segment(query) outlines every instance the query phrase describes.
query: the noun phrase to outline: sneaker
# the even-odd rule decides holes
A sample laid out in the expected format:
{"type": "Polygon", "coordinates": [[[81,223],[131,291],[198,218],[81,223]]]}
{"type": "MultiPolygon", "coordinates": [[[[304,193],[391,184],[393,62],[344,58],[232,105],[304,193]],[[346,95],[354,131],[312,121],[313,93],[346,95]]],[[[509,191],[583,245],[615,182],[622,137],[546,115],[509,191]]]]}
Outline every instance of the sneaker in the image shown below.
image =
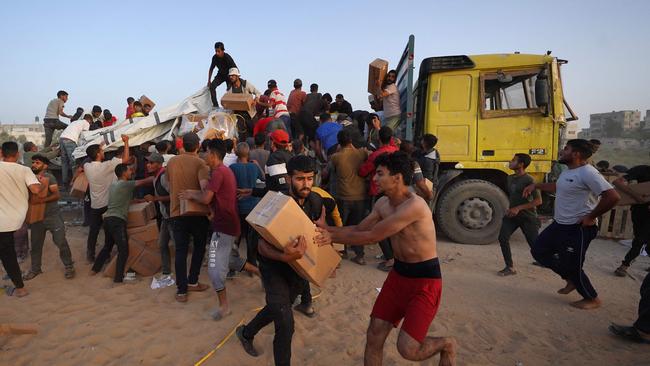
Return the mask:
{"type": "Polygon", "coordinates": [[[625,277],[628,275],[627,270],[630,267],[625,265],[620,265],[614,272],[614,274],[619,277],[625,277]]]}
{"type": "Polygon", "coordinates": [[[127,272],[123,279],[124,282],[133,282],[137,280],[135,272],[127,272]]]}
{"type": "Polygon", "coordinates": [[[243,333],[244,327],[244,325],[240,325],[240,326],[236,328],[236,335],[245,351],[245,352],[251,356],[256,357],[259,355],[257,351],[254,347],[253,344],[253,340],[251,339],[246,338],[243,333]]]}
{"type": "Polygon", "coordinates": [[[67,279],[72,279],[75,275],[76,272],[75,271],[74,267],[70,266],[71,267],[66,267],[64,273],[64,277],[67,279]]]}
{"type": "Polygon", "coordinates": [[[24,275],[23,276],[23,280],[28,281],[33,279],[39,275],[42,274],[42,271],[35,272],[30,270],[29,272],[24,275]]]}
{"type": "Polygon", "coordinates": [[[517,273],[515,269],[510,267],[507,267],[497,273],[501,276],[506,276],[518,274],[517,273]]]}

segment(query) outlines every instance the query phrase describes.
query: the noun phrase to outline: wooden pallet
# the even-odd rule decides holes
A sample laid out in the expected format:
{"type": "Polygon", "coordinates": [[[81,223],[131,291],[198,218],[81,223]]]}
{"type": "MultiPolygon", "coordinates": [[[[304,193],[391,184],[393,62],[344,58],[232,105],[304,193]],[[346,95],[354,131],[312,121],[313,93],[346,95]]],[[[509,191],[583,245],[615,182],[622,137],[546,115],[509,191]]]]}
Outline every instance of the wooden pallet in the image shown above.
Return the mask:
{"type": "Polygon", "coordinates": [[[598,235],[601,237],[613,239],[629,239],[633,238],[633,228],[632,224],[630,206],[615,206],[614,208],[603,215],[599,219],[600,229],[598,235]]]}

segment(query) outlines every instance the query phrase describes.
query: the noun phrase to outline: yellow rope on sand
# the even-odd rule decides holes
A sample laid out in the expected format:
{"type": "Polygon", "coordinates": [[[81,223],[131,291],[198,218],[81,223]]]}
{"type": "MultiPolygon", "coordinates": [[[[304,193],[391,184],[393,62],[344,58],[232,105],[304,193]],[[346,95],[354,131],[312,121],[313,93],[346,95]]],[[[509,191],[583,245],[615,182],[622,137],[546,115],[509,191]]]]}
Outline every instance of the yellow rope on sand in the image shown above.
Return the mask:
{"type": "MultiPolygon", "coordinates": [[[[200,366],[212,356],[214,355],[214,353],[227,343],[229,339],[233,336],[235,332],[238,327],[244,324],[245,318],[242,318],[232,329],[216,346],[216,347],[194,364],[194,366],[200,366]]],[[[249,310],[256,313],[263,309],[263,307],[259,307],[257,308],[249,310]]],[[[311,298],[314,300],[321,296],[322,291],[316,295],[311,298]]]]}

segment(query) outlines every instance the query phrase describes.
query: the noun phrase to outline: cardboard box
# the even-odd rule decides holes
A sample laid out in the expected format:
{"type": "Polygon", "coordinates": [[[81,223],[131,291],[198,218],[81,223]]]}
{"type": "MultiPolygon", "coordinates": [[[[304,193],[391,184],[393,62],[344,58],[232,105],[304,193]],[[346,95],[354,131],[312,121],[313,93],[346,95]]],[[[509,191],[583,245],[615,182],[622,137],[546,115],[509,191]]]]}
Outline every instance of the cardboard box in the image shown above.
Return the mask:
{"type": "Polygon", "coordinates": [[[153,110],[156,104],[149,98],[145,95],[142,95],[139,100],[142,105],[149,104],[153,110]]]}
{"type": "Polygon", "coordinates": [[[254,104],[254,100],[253,96],[249,94],[237,93],[225,93],[221,99],[221,103],[224,108],[229,109],[235,111],[249,111],[253,109],[254,104]]]}
{"type": "Polygon", "coordinates": [[[308,218],[292,197],[276,192],[268,192],[246,218],[247,222],[268,242],[277,248],[281,249],[302,234],[307,242],[307,249],[302,258],[289,263],[296,272],[314,284],[322,287],[325,281],[336,268],[341,259],[332,246],[325,246],[319,247],[313,242],[316,234],[314,223],[308,218]]]}
{"type": "Polygon", "coordinates": [[[81,172],[74,181],[70,193],[71,196],[79,199],[83,199],[88,189],[89,184],[87,178],[83,172],[81,172]]]}
{"type": "Polygon", "coordinates": [[[29,202],[28,209],[26,217],[26,224],[32,224],[38,222],[43,221],[45,217],[45,211],[46,203],[32,203],[32,198],[40,198],[42,199],[47,197],[49,193],[49,185],[49,179],[45,178],[42,183],[48,186],[48,187],[42,191],[38,194],[29,193],[29,202]]]}
{"type": "MultiPolygon", "coordinates": [[[[628,187],[641,196],[644,200],[644,202],[650,202],[650,182],[646,182],[642,183],[630,184],[628,187]]],[[[631,196],[617,189],[617,191],[621,197],[620,201],[617,204],[618,206],[638,204],[639,203],[631,196]]]]}
{"type": "MultiPolygon", "coordinates": [[[[210,214],[210,210],[209,206],[192,200],[188,200],[180,199],[180,216],[206,216],[210,214]]],[[[200,192],[197,190],[187,190],[193,192],[200,192]]]]}
{"type": "MultiPolygon", "coordinates": [[[[133,264],[141,254],[145,247],[144,244],[140,245],[133,245],[133,243],[140,243],[136,240],[129,240],[129,252],[126,264],[124,270],[125,273],[133,264]]],[[[111,278],[115,278],[117,255],[112,258],[112,259],[105,268],[103,272],[104,276],[111,278]]]]}
{"type": "Polygon", "coordinates": [[[157,224],[156,220],[151,220],[146,225],[137,227],[132,227],[127,229],[128,238],[140,241],[144,243],[146,247],[154,249],[158,248],[158,239],[159,233],[157,224]]]}
{"type": "MultiPolygon", "coordinates": [[[[155,250],[146,246],[146,243],[135,239],[129,239],[129,253],[125,268],[125,274],[130,268],[142,276],[151,276],[160,271],[162,264],[162,258],[159,250],[155,250]]],[[[116,267],[117,256],[115,256],[109,263],[103,273],[105,277],[114,278],[116,267]]]]}
{"type": "Polygon", "coordinates": [[[127,220],[127,226],[128,228],[141,226],[145,226],[150,221],[156,217],[156,211],[155,206],[153,202],[144,202],[142,203],[131,204],[129,208],[127,220]]]}
{"type": "Polygon", "coordinates": [[[378,96],[381,92],[381,86],[387,74],[388,70],[388,61],[381,59],[376,59],[369,64],[368,87],[368,92],[378,96]]]}

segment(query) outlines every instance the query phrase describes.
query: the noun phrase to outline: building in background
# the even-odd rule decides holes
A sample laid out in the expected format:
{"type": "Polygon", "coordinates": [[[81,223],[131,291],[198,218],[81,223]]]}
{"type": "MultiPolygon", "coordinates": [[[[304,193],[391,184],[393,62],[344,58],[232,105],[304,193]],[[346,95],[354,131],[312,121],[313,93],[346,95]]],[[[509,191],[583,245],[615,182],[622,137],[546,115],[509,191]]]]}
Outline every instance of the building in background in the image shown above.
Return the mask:
{"type": "Polygon", "coordinates": [[[641,126],[641,111],[623,110],[625,111],[615,111],[606,113],[590,114],[590,125],[588,132],[589,138],[594,138],[598,139],[605,138],[613,138],[622,137],[626,133],[630,133],[638,130],[641,126]]]}
{"type": "Polygon", "coordinates": [[[45,137],[44,131],[43,124],[39,123],[25,124],[4,124],[0,123],[0,131],[5,132],[19,140],[21,143],[25,141],[30,141],[40,146],[44,143],[45,137]],[[24,141],[23,140],[22,136],[24,136],[24,141]]]}

